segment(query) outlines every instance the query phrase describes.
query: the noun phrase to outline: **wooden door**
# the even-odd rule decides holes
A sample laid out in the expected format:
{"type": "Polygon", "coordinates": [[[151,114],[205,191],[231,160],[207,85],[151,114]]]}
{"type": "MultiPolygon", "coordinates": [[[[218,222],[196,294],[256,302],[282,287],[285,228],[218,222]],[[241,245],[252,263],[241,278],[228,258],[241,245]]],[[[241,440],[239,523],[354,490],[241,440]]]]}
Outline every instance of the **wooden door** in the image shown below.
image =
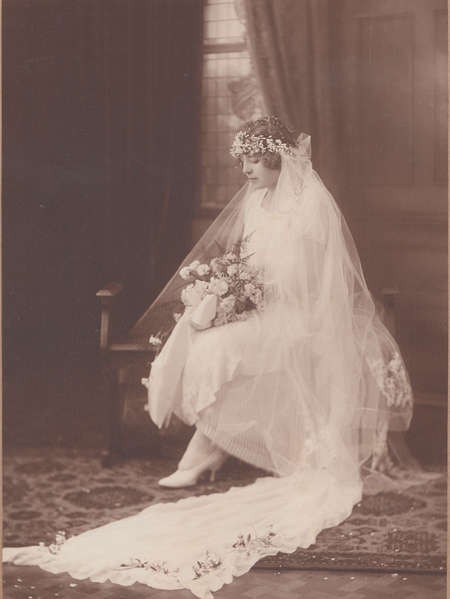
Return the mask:
{"type": "Polygon", "coordinates": [[[446,333],[447,305],[447,9],[445,0],[341,0],[336,23],[337,46],[340,52],[340,114],[342,146],[344,150],[345,176],[343,207],[356,240],[370,287],[375,290],[385,287],[399,288],[397,316],[398,326],[397,336],[409,368],[418,401],[442,404],[446,397],[447,360],[446,333]]]}

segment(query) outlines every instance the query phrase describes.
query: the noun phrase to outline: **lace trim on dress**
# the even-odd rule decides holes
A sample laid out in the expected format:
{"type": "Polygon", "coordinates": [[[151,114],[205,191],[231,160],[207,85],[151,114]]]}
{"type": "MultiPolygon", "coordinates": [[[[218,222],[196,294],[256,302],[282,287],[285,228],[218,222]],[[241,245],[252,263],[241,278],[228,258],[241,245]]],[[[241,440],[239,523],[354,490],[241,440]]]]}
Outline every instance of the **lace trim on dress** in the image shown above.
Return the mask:
{"type": "Polygon", "coordinates": [[[400,354],[396,351],[393,355],[390,361],[386,363],[383,359],[371,361],[370,366],[378,386],[386,398],[388,407],[405,407],[413,404],[413,397],[407,374],[400,354]]]}

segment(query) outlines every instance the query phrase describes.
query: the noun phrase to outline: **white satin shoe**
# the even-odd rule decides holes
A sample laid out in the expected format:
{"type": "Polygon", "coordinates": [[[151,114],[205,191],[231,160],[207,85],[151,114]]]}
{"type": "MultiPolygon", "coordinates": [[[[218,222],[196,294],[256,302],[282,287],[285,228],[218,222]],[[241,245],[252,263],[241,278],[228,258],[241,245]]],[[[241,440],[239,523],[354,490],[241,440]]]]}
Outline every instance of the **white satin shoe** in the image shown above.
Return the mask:
{"type": "Polygon", "coordinates": [[[188,469],[178,469],[172,474],[167,477],[161,479],[157,482],[160,486],[170,488],[181,488],[195,485],[198,481],[201,475],[205,472],[210,471],[209,481],[214,483],[216,474],[227,458],[227,454],[220,450],[216,450],[209,455],[201,464],[188,469]]]}

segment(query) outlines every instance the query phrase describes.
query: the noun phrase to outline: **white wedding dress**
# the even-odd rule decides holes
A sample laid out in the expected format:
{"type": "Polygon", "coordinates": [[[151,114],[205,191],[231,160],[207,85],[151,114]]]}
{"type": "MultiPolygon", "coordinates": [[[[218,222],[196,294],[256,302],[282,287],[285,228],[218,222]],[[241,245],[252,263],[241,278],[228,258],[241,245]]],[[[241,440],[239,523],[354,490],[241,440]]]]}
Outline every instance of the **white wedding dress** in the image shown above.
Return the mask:
{"type": "MultiPolygon", "coordinates": [[[[185,260],[204,258],[213,243],[249,235],[248,254],[253,264],[264,271],[267,296],[265,311],[251,314],[248,319],[196,332],[189,323],[190,309],[181,317],[154,363],[148,382],[150,416],[161,426],[173,412],[227,452],[268,471],[268,475],[250,485],[215,494],[153,505],[137,514],[73,537],[56,547],[4,548],[3,561],[38,566],[51,572],[68,572],[73,578],[130,585],[136,581],[159,589],[188,589],[202,599],[244,573],[263,557],[310,546],[322,529],[337,525],[348,517],[362,495],[361,463],[371,457],[379,431],[407,428],[411,414],[411,392],[397,346],[377,318],[356,256],[351,255],[343,237],[341,216],[331,197],[309,166],[309,157],[284,158],[279,182],[268,210],[263,205],[264,193],[245,190],[232,201],[217,224],[185,260]]],[[[164,300],[180,294],[176,276],[163,293],[164,300]]],[[[145,318],[138,323],[141,329],[147,326],[145,318]]]]}
{"type": "MultiPolygon", "coordinates": [[[[265,394],[252,392],[258,370],[258,359],[263,342],[267,342],[268,330],[264,323],[270,318],[270,304],[263,315],[256,311],[250,312],[247,319],[200,331],[194,330],[190,323],[191,310],[187,309],[173,331],[171,337],[153,363],[149,383],[149,411],[154,421],[158,423],[160,410],[164,408],[168,398],[172,393],[176,398],[172,411],[188,425],[194,426],[228,453],[269,471],[276,471],[264,444],[264,436],[267,424],[267,412],[258,408],[265,400],[265,394]],[[176,393],[170,390],[178,376],[180,383],[176,393]],[[180,351],[185,345],[189,346],[188,350],[180,351]]],[[[267,189],[261,189],[249,194],[245,208],[243,236],[249,239],[244,252],[252,266],[259,268],[264,262],[265,248],[269,234],[273,235],[276,218],[262,206],[267,189]]],[[[278,378],[271,376],[273,368],[269,366],[266,370],[263,382],[265,390],[272,384],[280,385],[278,378]]],[[[278,343],[281,332],[273,331],[273,344],[278,343]]],[[[303,413],[303,419],[306,425],[309,414],[303,413]]],[[[289,316],[285,307],[285,317],[289,316]]]]}

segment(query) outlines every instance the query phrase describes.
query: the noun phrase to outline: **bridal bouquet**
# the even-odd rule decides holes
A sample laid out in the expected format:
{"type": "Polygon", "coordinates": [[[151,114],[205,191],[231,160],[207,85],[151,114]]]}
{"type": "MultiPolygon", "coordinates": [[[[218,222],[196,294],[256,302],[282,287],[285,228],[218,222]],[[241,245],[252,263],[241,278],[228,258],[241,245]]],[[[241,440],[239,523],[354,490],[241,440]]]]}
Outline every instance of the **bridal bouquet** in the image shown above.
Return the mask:
{"type": "MultiPolygon", "coordinates": [[[[244,238],[232,246],[229,250],[222,251],[222,255],[204,263],[196,260],[180,269],[179,276],[186,281],[186,285],[181,292],[181,300],[185,307],[190,309],[189,314],[190,323],[195,329],[200,330],[233,322],[245,320],[253,310],[263,311],[264,302],[264,290],[261,272],[248,263],[250,256],[243,251],[248,239],[244,238]]],[[[150,336],[149,342],[157,355],[171,332],[159,333],[150,336]]],[[[175,321],[180,320],[182,313],[173,314],[175,321]]]]}
{"type": "Polygon", "coordinates": [[[190,282],[182,289],[181,296],[183,304],[194,309],[191,315],[191,323],[197,330],[246,319],[252,310],[262,310],[264,297],[261,273],[248,263],[250,255],[242,256],[242,250],[247,240],[243,239],[224,252],[222,256],[214,258],[208,263],[202,263],[197,260],[182,268],[179,273],[182,279],[190,282]]]}

